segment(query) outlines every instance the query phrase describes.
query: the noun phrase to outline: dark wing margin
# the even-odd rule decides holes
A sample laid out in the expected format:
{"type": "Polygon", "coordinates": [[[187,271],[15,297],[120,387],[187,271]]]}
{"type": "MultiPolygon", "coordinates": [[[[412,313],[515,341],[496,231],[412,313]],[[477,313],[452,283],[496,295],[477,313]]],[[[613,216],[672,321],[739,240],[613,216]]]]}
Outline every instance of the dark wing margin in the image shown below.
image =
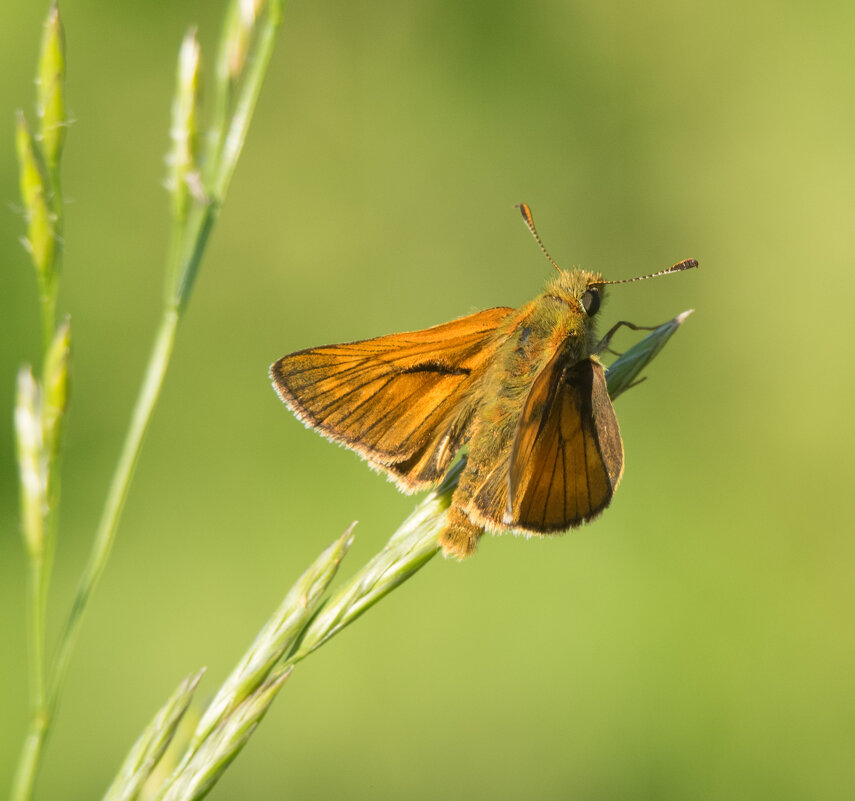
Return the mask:
{"type": "Polygon", "coordinates": [[[403,489],[412,491],[436,480],[444,472],[460,445],[468,423],[465,396],[495,351],[496,330],[514,311],[509,308],[493,308],[428,329],[355,342],[308,349],[285,356],[271,366],[270,375],[277,393],[301,421],[329,438],[355,450],[374,467],[388,473],[403,489]]]}
{"type": "Polygon", "coordinates": [[[511,453],[508,477],[507,508],[503,523],[512,528],[537,534],[558,533],[594,518],[608,506],[622,475],[624,462],[619,427],[607,389],[603,367],[597,360],[587,359],[568,366],[561,353],[557,353],[535,379],[523,408],[511,453]]]}

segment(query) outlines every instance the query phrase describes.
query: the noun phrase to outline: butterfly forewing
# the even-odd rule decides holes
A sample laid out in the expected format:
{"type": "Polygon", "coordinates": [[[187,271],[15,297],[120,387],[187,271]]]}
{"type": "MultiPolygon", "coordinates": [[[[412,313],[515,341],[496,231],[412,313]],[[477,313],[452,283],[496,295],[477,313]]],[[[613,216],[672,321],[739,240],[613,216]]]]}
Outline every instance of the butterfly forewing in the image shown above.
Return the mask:
{"type": "Polygon", "coordinates": [[[302,420],[334,440],[353,448],[375,466],[390,473],[404,489],[413,490],[436,479],[455,455],[466,417],[465,393],[495,351],[497,329],[514,311],[509,308],[493,308],[426,330],[385,336],[357,342],[313,348],[285,356],[271,367],[271,377],[280,396],[302,420]]]}
{"type": "Polygon", "coordinates": [[[589,358],[568,367],[561,353],[556,353],[534,381],[523,409],[510,458],[505,524],[513,528],[538,533],[560,532],[595,517],[609,504],[623,471],[623,452],[618,425],[608,394],[602,364],[589,358]]]}

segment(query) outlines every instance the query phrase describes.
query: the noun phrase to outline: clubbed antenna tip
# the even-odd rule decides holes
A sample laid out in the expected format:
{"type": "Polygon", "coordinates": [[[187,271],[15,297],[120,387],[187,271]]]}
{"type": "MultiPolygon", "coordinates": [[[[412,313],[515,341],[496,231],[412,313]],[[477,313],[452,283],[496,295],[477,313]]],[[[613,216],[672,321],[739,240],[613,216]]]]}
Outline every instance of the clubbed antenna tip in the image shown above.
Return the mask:
{"type": "Polygon", "coordinates": [[[539,246],[543,253],[553,266],[560,272],[560,268],[547,251],[536,229],[530,207],[525,203],[519,203],[516,207],[520,209],[521,213],[526,224],[539,246]]]}

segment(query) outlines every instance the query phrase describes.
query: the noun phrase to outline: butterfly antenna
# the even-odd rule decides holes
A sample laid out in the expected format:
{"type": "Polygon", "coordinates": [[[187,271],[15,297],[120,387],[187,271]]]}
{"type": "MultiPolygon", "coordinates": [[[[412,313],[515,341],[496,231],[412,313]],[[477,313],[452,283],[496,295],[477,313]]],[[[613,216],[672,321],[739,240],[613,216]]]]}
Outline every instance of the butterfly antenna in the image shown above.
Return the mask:
{"type": "Polygon", "coordinates": [[[516,207],[520,209],[523,218],[528,228],[538,244],[543,253],[557,271],[561,272],[560,268],[547,251],[536,229],[531,211],[529,207],[526,203],[519,203],[516,207]]]}
{"type": "Polygon", "coordinates": [[[605,281],[596,282],[599,284],[617,284],[633,282],[675,273],[699,267],[697,259],[686,259],[665,270],[650,274],[634,278],[605,281]]]}

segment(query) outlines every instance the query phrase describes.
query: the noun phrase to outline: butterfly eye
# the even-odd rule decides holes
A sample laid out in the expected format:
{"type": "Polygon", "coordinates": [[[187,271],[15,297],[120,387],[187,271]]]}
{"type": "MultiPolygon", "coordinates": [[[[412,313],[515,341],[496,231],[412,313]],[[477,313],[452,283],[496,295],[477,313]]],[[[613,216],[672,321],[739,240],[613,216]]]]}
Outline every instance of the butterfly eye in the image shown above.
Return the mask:
{"type": "Polygon", "coordinates": [[[597,289],[592,287],[584,292],[581,298],[582,304],[588,316],[591,317],[595,315],[599,309],[601,300],[599,292],[597,289]]]}

